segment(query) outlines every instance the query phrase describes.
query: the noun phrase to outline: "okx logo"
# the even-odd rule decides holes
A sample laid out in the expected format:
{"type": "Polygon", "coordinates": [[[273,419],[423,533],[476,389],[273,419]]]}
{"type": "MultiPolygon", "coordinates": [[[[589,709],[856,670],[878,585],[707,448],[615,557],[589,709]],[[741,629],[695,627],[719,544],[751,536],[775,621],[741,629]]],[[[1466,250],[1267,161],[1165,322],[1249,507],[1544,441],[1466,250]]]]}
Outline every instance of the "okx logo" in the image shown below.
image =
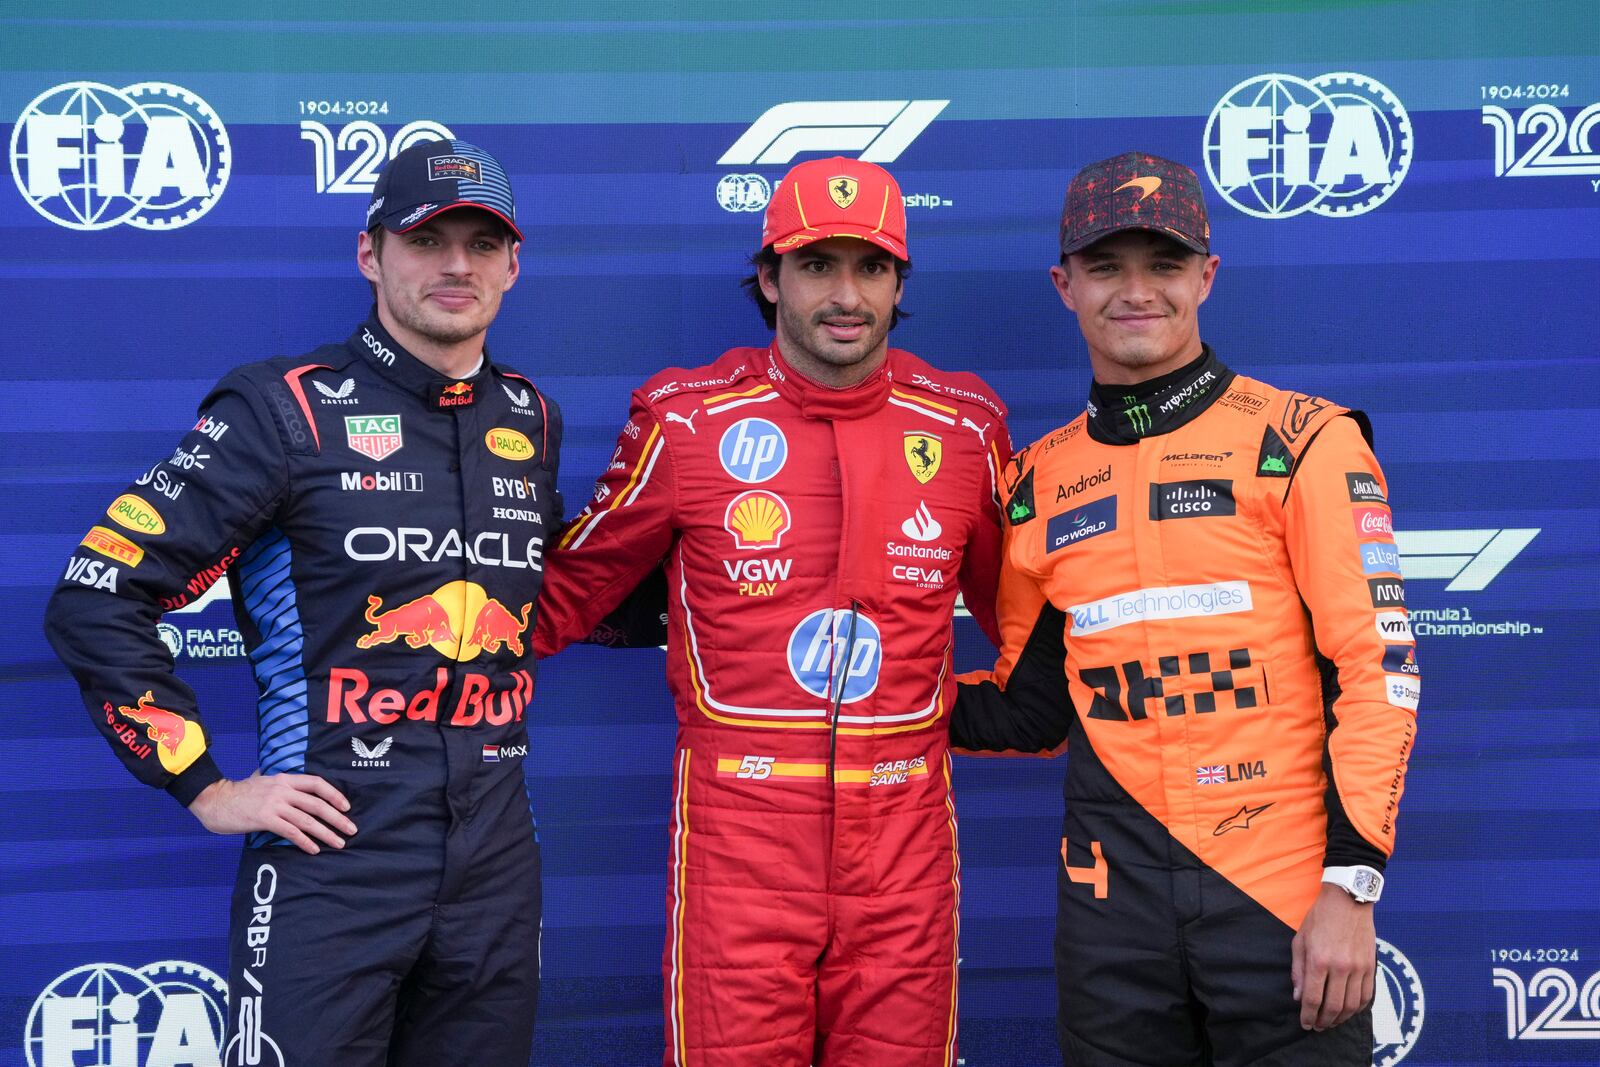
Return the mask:
{"type": "MultiPolygon", "coordinates": [[[[876,101],[802,101],[781,103],[767,110],[719,157],[719,166],[785,166],[801,154],[843,154],[882,164],[894,161],[949,104],[949,100],[880,100],[876,101]]],[[[729,212],[763,212],[772,194],[772,183],[760,172],[728,173],[719,180],[716,193],[719,205],[729,212]]],[[[908,206],[948,206],[949,200],[924,194],[906,197],[908,206]]]]}
{"type": "MultiPolygon", "coordinates": [[[[35,1000],[25,1028],[25,1055],[29,1067],[69,1064],[102,1067],[175,1067],[182,1065],[219,1064],[229,1005],[226,982],[207,968],[182,961],[160,961],[136,969],[112,962],[81,965],[57,977],[35,1000]]],[[[273,1067],[274,1059],[252,1061],[273,1067]]]]}
{"type": "Polygon", "coordinates": [[[1280,219],[1310,211],[1329,218],[1370,212],[1390,197],[1403,181],[1413,157],[1413,135],[1408,113],[1393,92],[1374,79],[1357,73],[1331,73],[1307,80],[1284,74],[1263,74],[1231,88],[1212,110],[1204,135],[1206,170],[1215,188],[1233,207],[1259,218],[1280,219]]]}
{"type": "Polygon", "coordinates": [[[125,223],[141,230],[170,230],[192,223],[212,208],[226,188],[232,165],[228,133],[210,105],[189,90],[163,82],[140,82],[122,88],[76,80],[44,91],[27,105],[13,128],[10,146],[11,169],[18,189],[35,211],[60,226],[77,230],[103,230],[125,223]]]}

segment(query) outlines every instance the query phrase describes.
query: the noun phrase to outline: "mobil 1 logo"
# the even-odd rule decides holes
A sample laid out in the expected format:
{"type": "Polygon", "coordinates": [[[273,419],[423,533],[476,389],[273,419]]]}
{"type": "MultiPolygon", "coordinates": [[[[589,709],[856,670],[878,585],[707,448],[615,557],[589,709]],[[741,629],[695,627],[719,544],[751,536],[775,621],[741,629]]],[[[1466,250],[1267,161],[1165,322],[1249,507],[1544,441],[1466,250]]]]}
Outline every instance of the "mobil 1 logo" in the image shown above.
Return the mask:
{"type": "Polygon", "coordinates": [[[1202,479],[1167,483],[1151,483],[1150,488],[1149,518],[1153,521],[1187,518],[1221,516],[1232,516],[1236,514],[1236,504],[1232,492],[1232,481],[1221,479],[1202,479]]]}

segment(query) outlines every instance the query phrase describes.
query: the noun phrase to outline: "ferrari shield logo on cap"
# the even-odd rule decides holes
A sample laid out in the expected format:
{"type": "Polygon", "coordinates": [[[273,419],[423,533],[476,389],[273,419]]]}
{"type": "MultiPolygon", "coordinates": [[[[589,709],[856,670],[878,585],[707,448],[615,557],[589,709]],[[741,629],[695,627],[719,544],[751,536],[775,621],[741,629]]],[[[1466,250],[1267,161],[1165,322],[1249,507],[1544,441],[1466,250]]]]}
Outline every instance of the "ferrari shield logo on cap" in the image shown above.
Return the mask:
{"type": "Polygon", "coordinates": [[[848,209],[854,202],[858,194],[859,186],[857,179],[846,176],[836,176],[829,179],[829,194],[833,201],[842,209],[848,209]]]}
{"type": "Polygon", "coordinates": [[[927,484],[939,471],[942,459],[942,443],[940,437],[930,434],[908,430],[904,435],[904,455],[911,473],[922,484],[927,484]]]}

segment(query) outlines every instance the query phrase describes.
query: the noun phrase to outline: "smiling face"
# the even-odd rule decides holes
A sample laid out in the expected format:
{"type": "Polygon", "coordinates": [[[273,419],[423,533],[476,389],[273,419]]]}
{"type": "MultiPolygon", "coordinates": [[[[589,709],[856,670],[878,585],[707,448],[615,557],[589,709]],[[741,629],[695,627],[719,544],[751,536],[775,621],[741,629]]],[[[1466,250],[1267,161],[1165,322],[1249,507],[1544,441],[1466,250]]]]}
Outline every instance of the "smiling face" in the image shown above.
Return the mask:
{"type": "Polygon", "coordinates": [[[835,237],[807,244],[780,256],[776,271],[766,266],[759,268],[762,293],[777,306],[776,334],[780,350],[796,371],[826,386],[843,387],[862,380],[882,363],[887,353],[887,334],[902,290],[893,255],[873,243],[849,237],[835,237]]]}
{"type": "Polygon", "coordinates": [[[1154,231],[1131,230],[1112,235],[1069,257],[1066,265],[1051,268],[1052,279],[1064,304],[1076,314],[1087,344],[1095,379],[1105,384],[1135,384],[1171,372],[1198,357],[1202,350],[1196,311],[1209,295],[1219,261],[1217,256],[1203,256],[1154,231]]]}
{"type": "Polygon", "coordinates": [[[375,248],[368,233],[359,235],[358,266],[375,288],[380,321],[406,347],[421,357],[431,350],[472,349],[473,360],[481,349],[483,336],[497,314],[503,294],[515,283],[519,269],[516,245],[501,220],[486,211],[464,208],[445,212],[404,233],[386,233],[380,249],[375,248]]]}

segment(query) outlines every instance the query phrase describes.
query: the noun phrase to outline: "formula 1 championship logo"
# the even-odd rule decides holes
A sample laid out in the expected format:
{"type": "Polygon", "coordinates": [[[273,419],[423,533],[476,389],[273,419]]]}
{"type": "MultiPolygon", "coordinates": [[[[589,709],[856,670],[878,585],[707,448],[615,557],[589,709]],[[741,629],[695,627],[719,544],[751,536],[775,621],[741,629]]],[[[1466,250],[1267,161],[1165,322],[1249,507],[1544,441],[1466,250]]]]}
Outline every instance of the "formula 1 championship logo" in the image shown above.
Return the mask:
{"type": "Polygon", "coordinates": [[[142,82],[119,88],[94,82],[78,81],[61,84],[40,94],[24,108],[11,133],[10,160],[16,186],[36,212],[58,225],[74,230],[103,230],[123,223],[144,230],[172,230],[194,222],[213,207],[227,186],[232,164],[228,133],[210,105],[189,90],[168,83],[142,82]]]}
{"type": "MultiPolygon", "coordinates": [[[[24,1050],[29,1067],[69,1064],[97,1067],[170,1067],[219,1063],[228,1010],[226,982],[205,967],[181,961],[159,961],[137,969],[114,963],[83,964],[59,976],[35,1000],[26,1024],[24,1050]]],[[[257,1062],[274,1067],[271,1058],[257,1062]]]]}
{"type": "Polygon", "coordinates": [[[1206,170],[1214,187],[1231,205],[1252,216],[1271,219],[1287,218],[1307,211],[1327,217],[1345,217],[1370,212],[1389,198],[1403,181],[1414,155],[1412,126],[1405,108],[1388,88],[1366,75],[1345,72],[1326,74],[1307,80],[1284,74],[1263,74],[1230,88],[1211,112],[1204,135],[1206,170]]]}

